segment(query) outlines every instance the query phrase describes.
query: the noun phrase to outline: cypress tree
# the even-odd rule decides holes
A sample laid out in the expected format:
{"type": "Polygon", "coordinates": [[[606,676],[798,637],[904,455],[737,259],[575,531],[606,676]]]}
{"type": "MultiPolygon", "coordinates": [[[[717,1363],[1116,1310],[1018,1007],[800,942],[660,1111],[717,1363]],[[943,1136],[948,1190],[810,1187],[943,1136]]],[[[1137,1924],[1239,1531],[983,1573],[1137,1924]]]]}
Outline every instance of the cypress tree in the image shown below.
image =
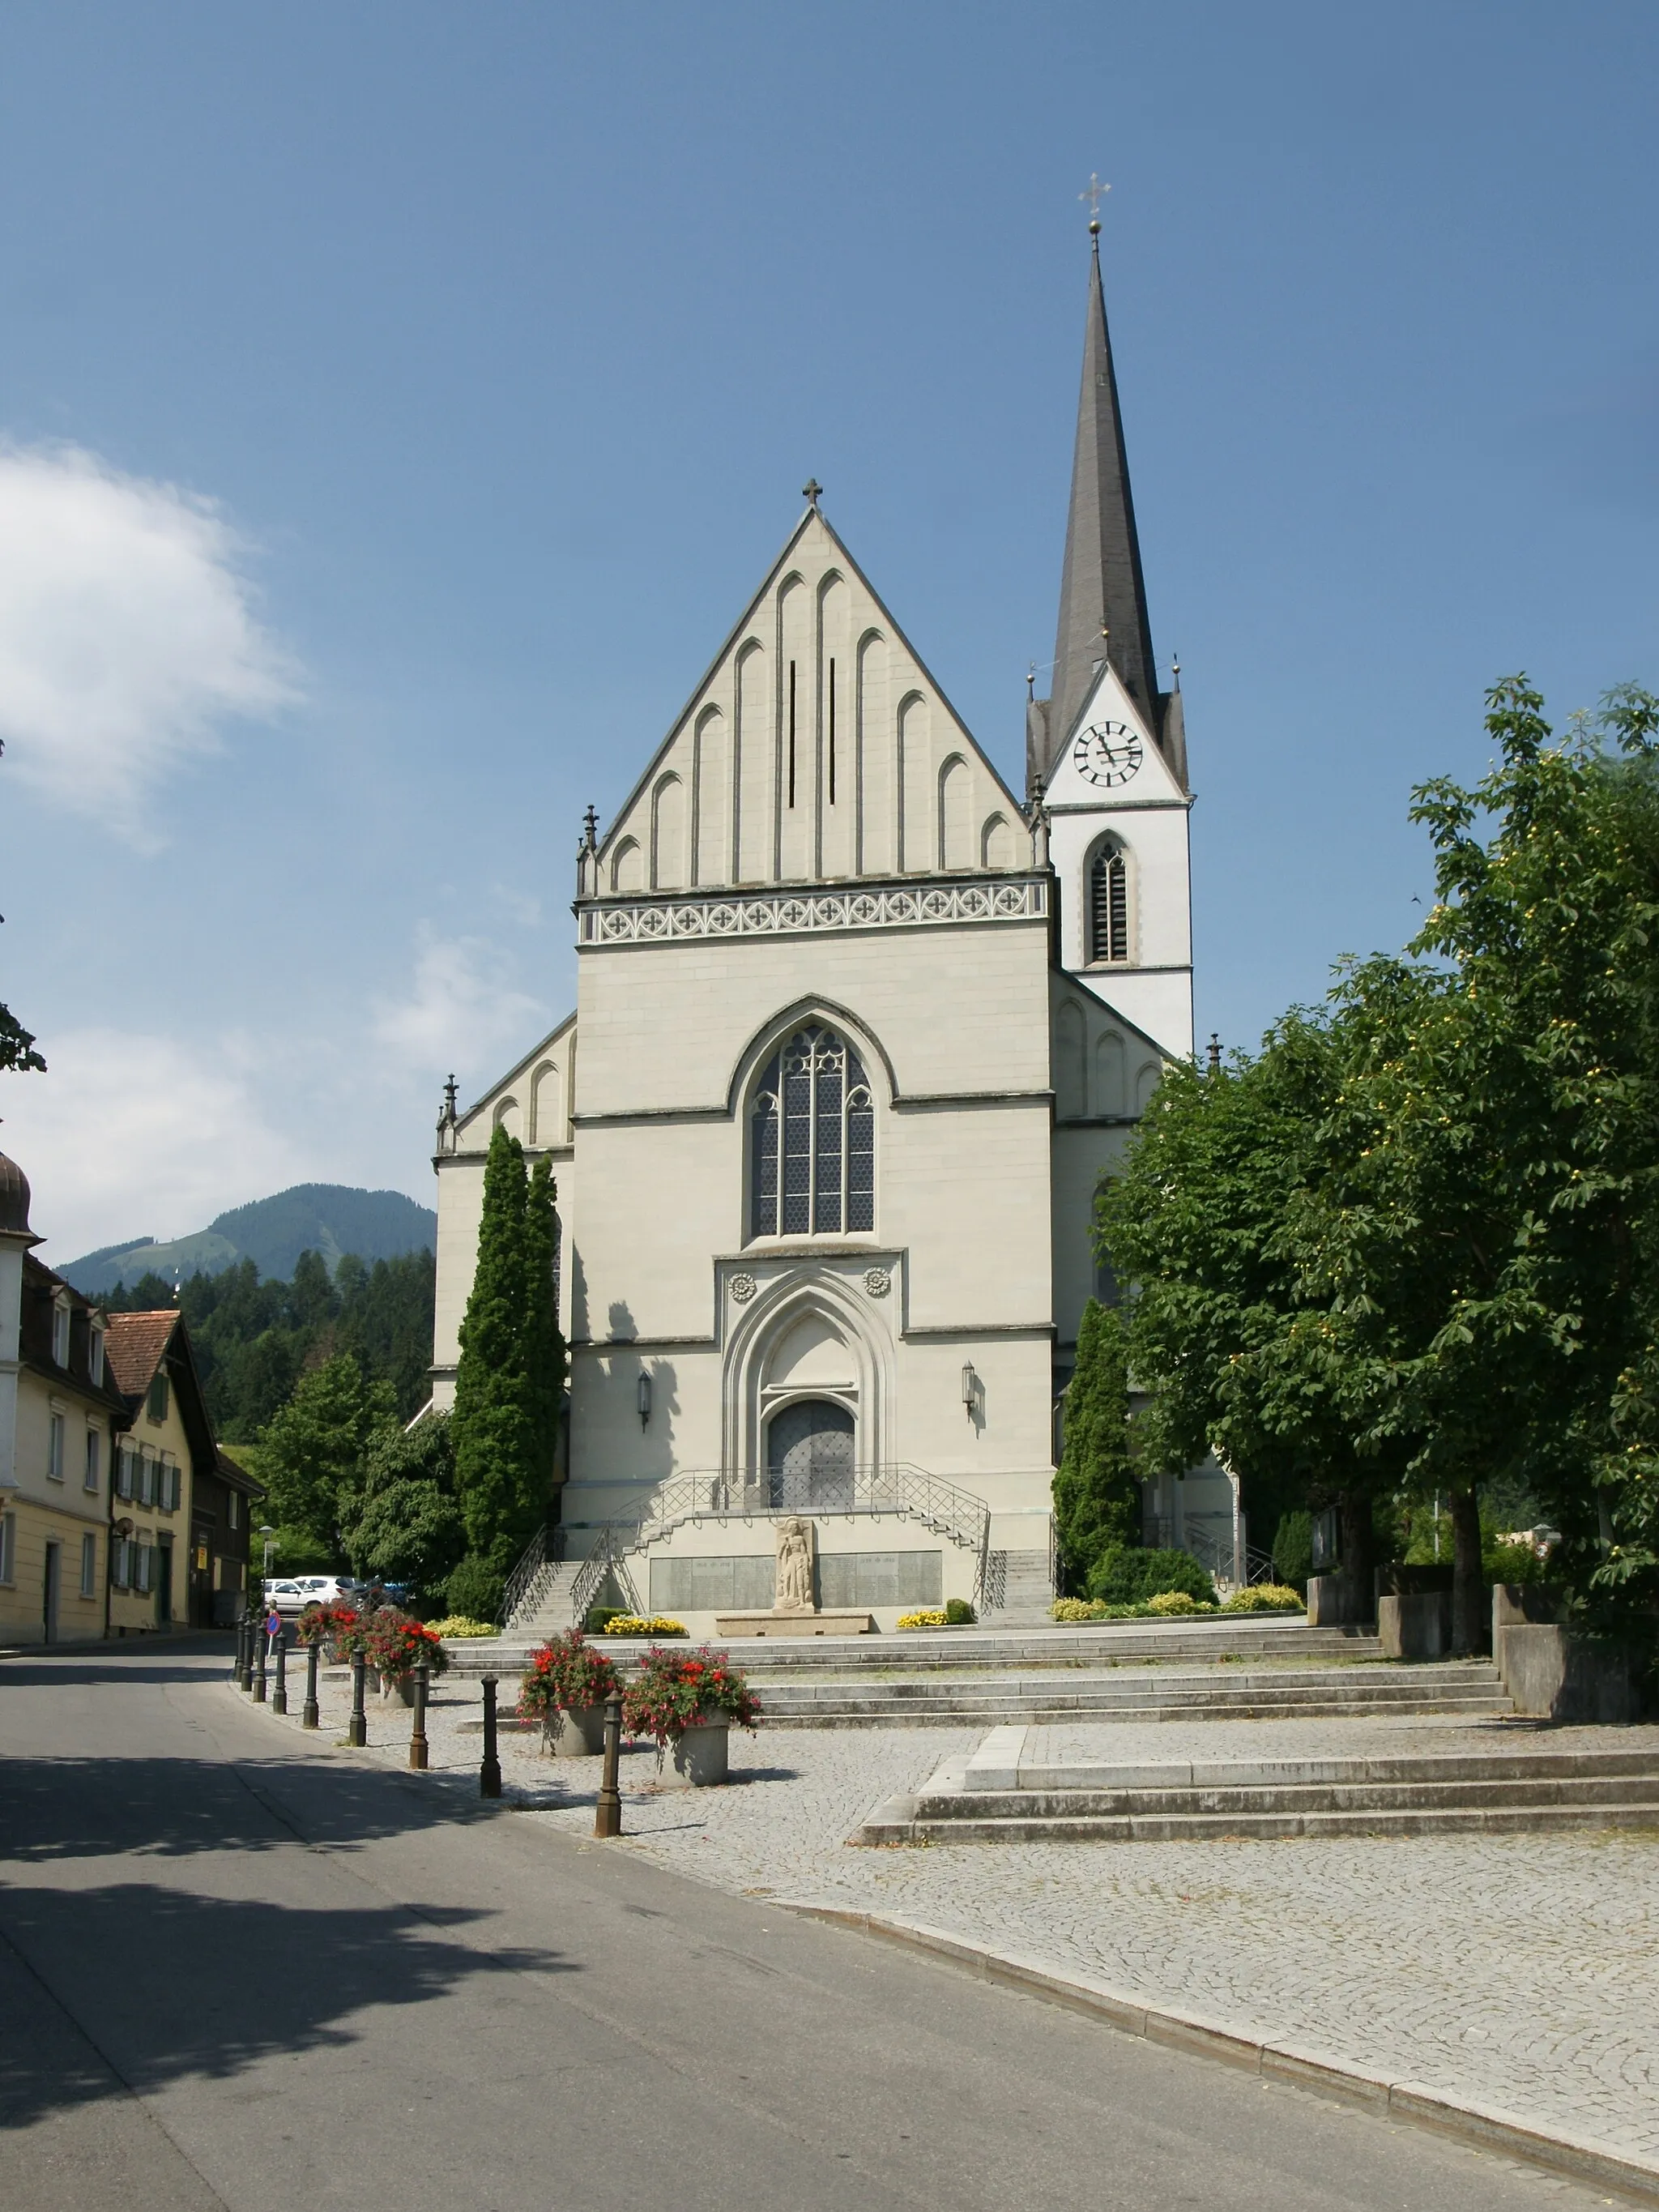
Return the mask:
{"type": "Polygon", "coordinates": [[[525,1504],[533,1513],[526,1539],[550,1499],[564,1385],[565,1352],[558,1325],[555,1266],[557,1230],[555,1206],[556,1192],[550,1160],[544,1155],[530,1176],[525,1218],[526,1304],[525,1320],[525,1360],[532,1427],[534,1493],[525,1504]]]}
{"type": "Polygon", "coordinates": [[[507,1571],[530,1532],[524,1527],[526,1501],[535,1496],[536,1444],[532,1385],[526,1358],[529,1305],[526,1220],[528,1189],[522,1146],[499,1124],[492,1138],[485,1168],[477,1266],[462,1328],[453,1423],[456,1483],[471,1553],[498,1574],[507,1571]]]}
{"type": "Polygon", "coordinates": [[[1057,1540],[1066,1584],[1073,1590],[1084,1589],[1092,1567],[1109,1549],[1136,1541],[1139,1524],[1139,1494],[1129,1450],[1127,1346],[1121,1311],[1089,1298],[1080,1322],[1074,1371],[1065,1393],[1063,1455],[1053,1485],[1057,1540]]]}

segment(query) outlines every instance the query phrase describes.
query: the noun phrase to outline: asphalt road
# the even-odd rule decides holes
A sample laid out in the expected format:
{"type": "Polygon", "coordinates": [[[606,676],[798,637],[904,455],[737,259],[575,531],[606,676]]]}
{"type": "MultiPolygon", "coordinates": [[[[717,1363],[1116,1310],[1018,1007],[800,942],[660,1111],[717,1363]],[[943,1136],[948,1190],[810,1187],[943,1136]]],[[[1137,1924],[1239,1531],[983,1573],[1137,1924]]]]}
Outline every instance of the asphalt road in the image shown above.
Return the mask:
{"type": "Polygon", "coordinates": [[[0,2202],[8,2212],[316,2212],[382,2202],[405,2212],[885,2211],[890,2208],[1178,2206],[1458,2212],[1609,2200],[1560,2179],[1123,2035],[1016,1993],[545,1830],[283,1729],[226,1686],[227,1656],[147,1649],[0,1661],[0,2202]]]}

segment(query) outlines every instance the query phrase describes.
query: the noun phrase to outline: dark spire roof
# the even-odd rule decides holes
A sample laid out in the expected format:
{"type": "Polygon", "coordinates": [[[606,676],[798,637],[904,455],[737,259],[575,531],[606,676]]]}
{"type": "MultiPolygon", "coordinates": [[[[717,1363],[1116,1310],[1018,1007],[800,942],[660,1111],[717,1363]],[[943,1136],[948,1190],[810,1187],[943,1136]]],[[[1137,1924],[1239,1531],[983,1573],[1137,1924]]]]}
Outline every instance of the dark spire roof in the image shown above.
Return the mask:
{"type": "Polygon", "coordinates": [[[0,1154],[0,1233],[29,1235],[30,1186],[22,1170],[9,1157],[0,1154]]]}
{"type": "Polygon", "coordinates": [[[1084,361],[1051,696],[1046,724],[1052,757],[1069,736],[1105,653],[1156,732],[1160,710],[1145,587],[1105,307],[1097,236],[1093,240],[1084,361]]]}

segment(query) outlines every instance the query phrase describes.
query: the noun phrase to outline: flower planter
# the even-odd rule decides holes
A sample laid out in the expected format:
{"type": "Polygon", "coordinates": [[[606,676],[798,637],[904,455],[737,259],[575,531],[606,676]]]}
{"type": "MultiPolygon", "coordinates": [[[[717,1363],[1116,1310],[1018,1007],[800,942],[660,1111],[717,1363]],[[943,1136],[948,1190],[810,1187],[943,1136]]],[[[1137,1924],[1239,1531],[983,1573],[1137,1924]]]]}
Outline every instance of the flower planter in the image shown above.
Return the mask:
{"type": "Polygon", "coordinates": [[[727,1779],[729,1723],[723,1716],[700,1719],[688,1729],[677,1742],[672,1740],[661,1748],[657,1779],[662,1789],[694,1788],[720,1784],[727,1779]]]}
{"type": "Polygon", "coordinates": [[[604,1751],[605,1708],[601,1704],[568,1711],[556,1709],[544,1717],[544,1746],[548,1755],[557,1758],[599,1756],[604,1751]]]}
{"type": "Polygon", "coordinates": [[[394,1698],[406,1707],[412,1707],[414,1703],[415,1686],[412,1674],[392,1678],[382,1674],[380,1678],[381,1699],[389,1701],[394,1698]]]}

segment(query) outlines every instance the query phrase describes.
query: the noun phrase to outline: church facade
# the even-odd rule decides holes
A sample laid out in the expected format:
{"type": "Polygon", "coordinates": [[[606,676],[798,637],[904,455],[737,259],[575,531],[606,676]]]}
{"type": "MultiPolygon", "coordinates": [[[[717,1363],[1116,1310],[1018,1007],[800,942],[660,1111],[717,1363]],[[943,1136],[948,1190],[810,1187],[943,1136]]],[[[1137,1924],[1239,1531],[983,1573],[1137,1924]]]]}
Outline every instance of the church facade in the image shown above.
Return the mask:
{"type": "Polygon", "coordinates": [[[485,1151],[498,1123],[556,1164],[571,1395],[557,1550],[535,1588],[558,1583],[578,1612],[600,1589],[708,1632],[718,1614],[772,1603],[775,1524],[781,1515],[811,1519],[821,1606],[868,1612],[877,1625],[957,1595],[988,1611],[1030,1609],[1050,1596],[1056,1406],[1097,1271],[1088,1240],[1092,1196],[1173,1057],[1193,1051],[1186,752],[1180,690],[1158,688],[1096,244],[1052,695],[1027,703],[1027,789],[1017,795],[963,723],[808,488],[806,511],[605,834],[592,820],[577,860],[578,1006],[470,1109],[446,1108],[438,1138],[439,1236],[434,1402],[450,1403],[475,1255],[485,1151]]]}

